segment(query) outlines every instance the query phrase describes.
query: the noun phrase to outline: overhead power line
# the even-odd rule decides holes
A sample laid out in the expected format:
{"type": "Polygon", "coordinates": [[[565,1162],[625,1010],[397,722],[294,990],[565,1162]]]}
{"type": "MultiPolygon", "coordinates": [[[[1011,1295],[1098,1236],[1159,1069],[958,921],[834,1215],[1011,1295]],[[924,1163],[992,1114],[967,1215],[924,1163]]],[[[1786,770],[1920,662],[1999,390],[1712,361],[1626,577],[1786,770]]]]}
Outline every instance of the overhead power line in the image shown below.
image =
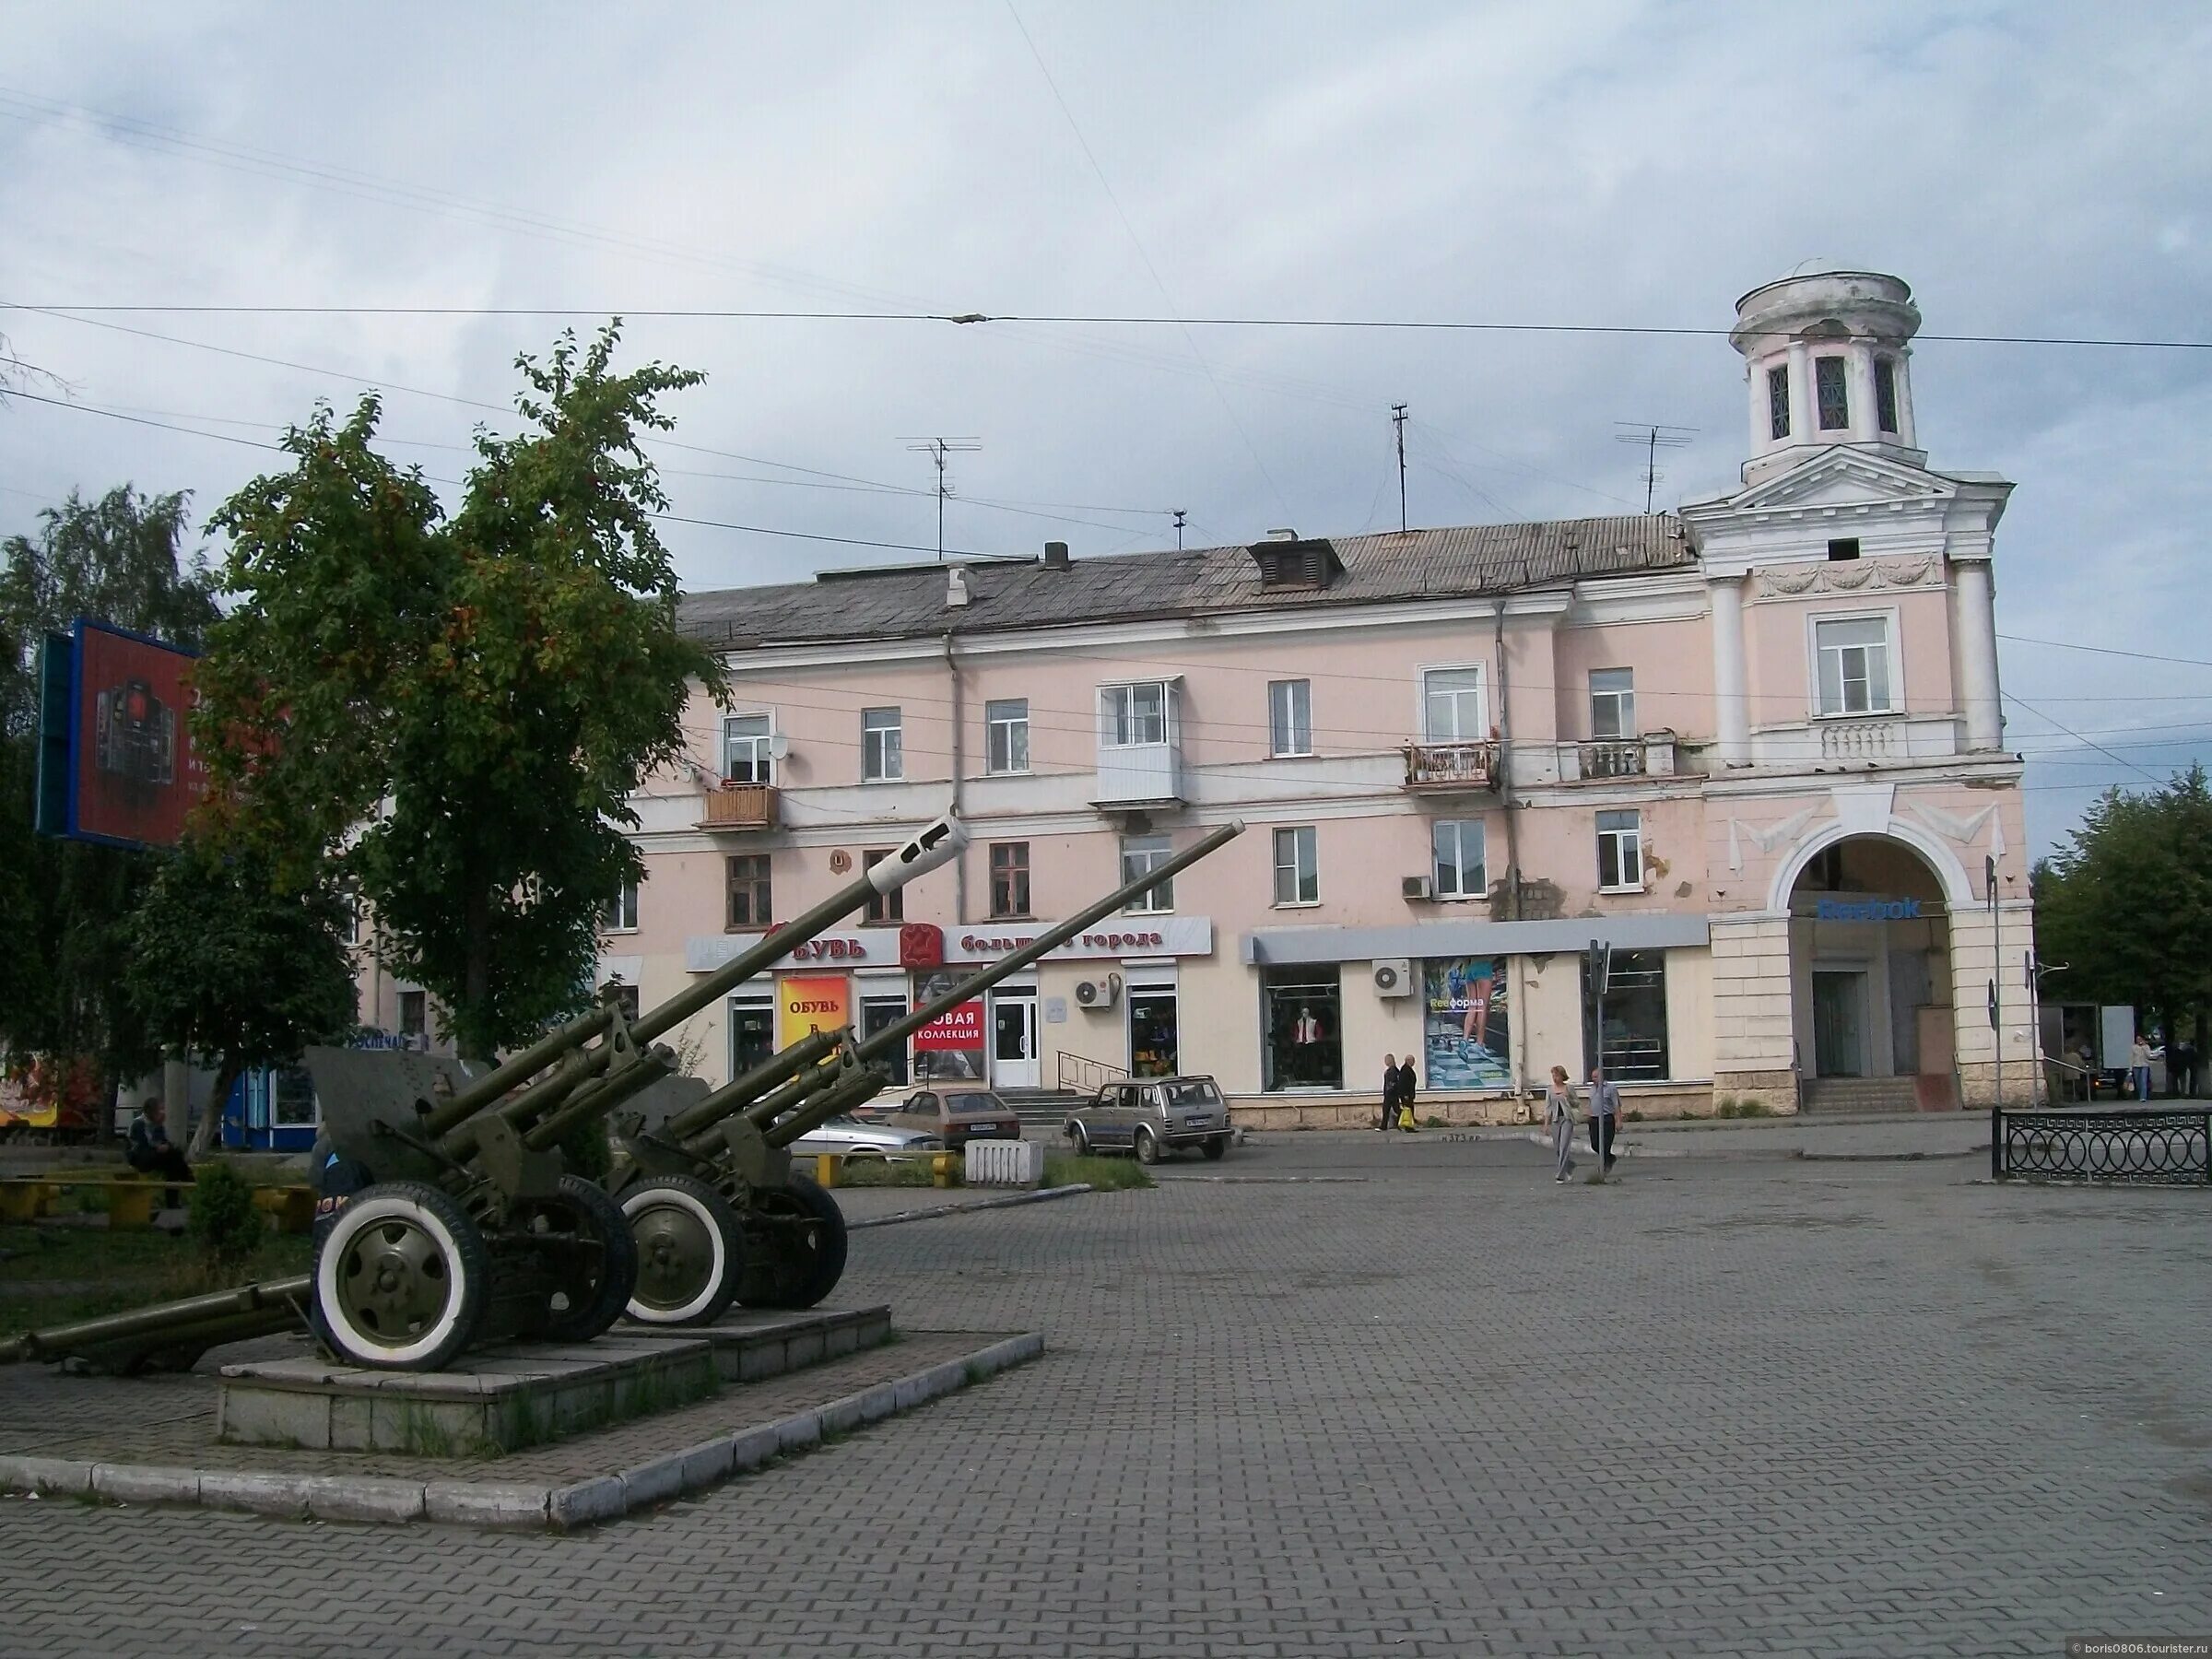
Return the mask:
{"type": "MultiPolygon", "coordinates": [[[[44,301],[0,303],[0,309],[128,314],[300,315],[484,318],[505,317],[581,320],[616,316],[651,320],[941,323],[962,326],[988,324],[1440,332],[1700,338],[1787,336],[1791,330],[1739,330],[1716,326],[1421,318],[1162,315],[1141,313],[961,312],[627,306],[461,306],[264,303],[110,303],[44,301]]],[[[2154,337],[1921,332],[1914,344],[1947,343],[2027,347],[2212,351],[2212,341],[2154,337]]]]}

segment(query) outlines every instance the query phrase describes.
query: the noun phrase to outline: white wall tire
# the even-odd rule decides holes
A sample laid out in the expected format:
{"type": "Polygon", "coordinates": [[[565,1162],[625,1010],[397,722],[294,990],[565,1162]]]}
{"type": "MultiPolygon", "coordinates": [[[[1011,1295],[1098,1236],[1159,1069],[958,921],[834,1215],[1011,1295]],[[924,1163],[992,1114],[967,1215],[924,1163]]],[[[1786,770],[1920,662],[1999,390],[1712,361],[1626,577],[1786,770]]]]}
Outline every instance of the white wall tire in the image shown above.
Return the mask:
{"type": "Polygon", "coordinates": [[[637,1246],[638,1272],[626,1315],[639,1324],[671,1326],[709,1323],[725,1311],[737,1295],[743,1261],[742,1227],[729,1202],[703,1182],[685,1175],[658,1178],[629,1190],[620,1204],[637,1246]]]}
{"type": "Polygon", "coordinates": [[[474,1340],[490,1299],[490,1259],[480,1234],[458,1204],[440,1189],[418,1182],[371,1184],[351,1196],[317,1247],[313,1277],[320,1332],[341,1360],[371,1369],[431,1371],[443,1368],[474,1340]]]}

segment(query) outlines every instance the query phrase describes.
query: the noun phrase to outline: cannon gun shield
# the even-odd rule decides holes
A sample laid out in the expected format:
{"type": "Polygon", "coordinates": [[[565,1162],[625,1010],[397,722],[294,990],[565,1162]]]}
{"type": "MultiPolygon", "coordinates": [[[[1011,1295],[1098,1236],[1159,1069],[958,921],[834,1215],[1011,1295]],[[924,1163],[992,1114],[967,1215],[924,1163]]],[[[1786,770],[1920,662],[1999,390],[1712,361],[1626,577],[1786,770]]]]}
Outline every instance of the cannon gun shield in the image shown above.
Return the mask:
{"type": "Polygon", "coordinates": [[[373,1180],[437,1182],[450,1171],[452,1160],[436,1154],[434,1140],[425,1132],[424,1118],[438,1105],[440,1077],[455,1091],[469,1085],[469,1074],[458,1060],[405,1051],[310,1046],[300,1061],[312,1081],[324,1130],[331,1150],[370,1171],[373,1180]]]}

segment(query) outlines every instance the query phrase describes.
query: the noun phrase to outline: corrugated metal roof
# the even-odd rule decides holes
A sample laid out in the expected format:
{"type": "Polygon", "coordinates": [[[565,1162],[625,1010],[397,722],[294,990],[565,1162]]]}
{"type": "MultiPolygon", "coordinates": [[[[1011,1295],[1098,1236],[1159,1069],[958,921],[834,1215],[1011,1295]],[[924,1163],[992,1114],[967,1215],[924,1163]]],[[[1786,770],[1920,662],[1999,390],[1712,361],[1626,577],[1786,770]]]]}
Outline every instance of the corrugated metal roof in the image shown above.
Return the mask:
{"type": "Polygon", "coordinates": [[[1696,563],[1683,521],[1663,514],[1453,527],[1332,539],[1345,571],[1324,590],[1263,590],[1258,567],[1245,546],[1077,559],[1058,571],[1027,560],[967,565],[971,604],[947,606],[946,567],[935,566],[840,574],[827,580],[686,594],[679,608],[684,633],[717,649],[745,650],[782,644],[965,634],[1172,616],[1383,603],[1425,597],[1470,596],[1566,585],[1579,580],[1652,573],[1696,563]]]}

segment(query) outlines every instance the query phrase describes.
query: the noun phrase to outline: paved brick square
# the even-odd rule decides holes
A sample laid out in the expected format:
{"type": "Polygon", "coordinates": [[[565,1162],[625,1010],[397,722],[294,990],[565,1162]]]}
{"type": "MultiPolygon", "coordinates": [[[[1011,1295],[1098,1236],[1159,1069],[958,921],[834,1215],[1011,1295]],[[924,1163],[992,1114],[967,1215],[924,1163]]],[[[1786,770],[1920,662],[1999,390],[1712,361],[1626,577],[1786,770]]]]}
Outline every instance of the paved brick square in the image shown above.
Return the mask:
{"type": "Polygon", "coordinates": [[[2212,1634],[2212,1198],[2202,1193],[1998,1189],[1972,1157],[1870,1164],[1701,1155],[1626,1161],[1614,1183],[1555,1187],[1543,1151],[1524,1144],[1312,1135],[1264,1137],[1225,1163],[1167,1166],[1159,1187],[856,1233],[848,1297],[889,1301],[903,1324],[1044,1331],[1046,1356],[987,1384],[654,1514],[568,1538],[265,1521],[253,1517],[0,1499],[0,1649],[9,1653],[1101,1654],[2061,1653],[2066,1634],[2212,1634]]]}

